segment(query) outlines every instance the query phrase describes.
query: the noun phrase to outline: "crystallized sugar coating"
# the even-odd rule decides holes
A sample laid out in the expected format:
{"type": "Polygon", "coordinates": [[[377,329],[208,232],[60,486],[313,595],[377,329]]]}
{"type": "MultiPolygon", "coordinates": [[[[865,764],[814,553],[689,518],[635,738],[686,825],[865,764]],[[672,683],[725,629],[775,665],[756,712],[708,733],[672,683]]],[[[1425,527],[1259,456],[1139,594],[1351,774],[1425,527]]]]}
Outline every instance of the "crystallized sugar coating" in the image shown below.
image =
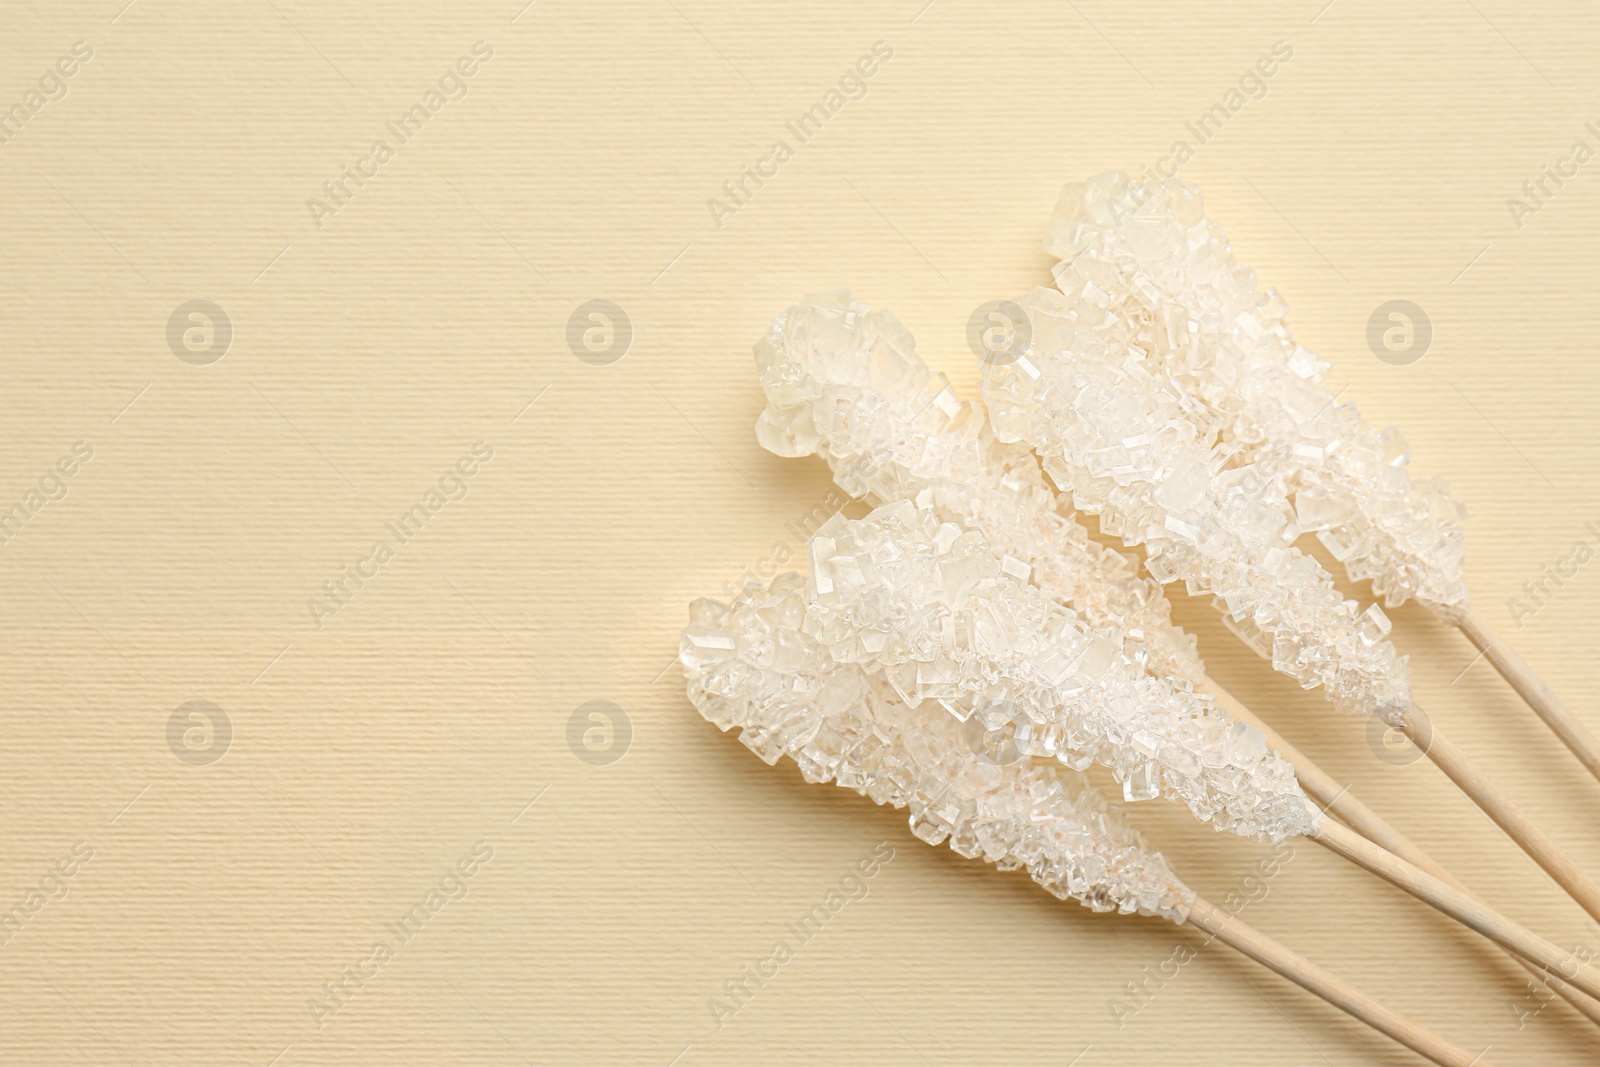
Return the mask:
{"type": "Polygon", "coordinates": [[[1102,321],[1082,323],[1109,344],[1137,349],[1141,369],[1152,378],[1172,381],[1193,403],[1184,408],[1203,440],[1227,451],[1228,466],[1255,465],[1261,484],[1292,496],[1300,530],[1315,533],[1355,580],[1368,580],[1391,608],[1413,596],[1448,620],[1460,619],[1470,604],[1464,574],[1463,511],[1441,479],[1412,480],[1408,472],[1409,448],[1396,429],[1378,431],[1321,384],[1329,365],[1296,342],[1285,320],[1287,308],[1275,290],[1258,291],[1255,273],[1235,261],[1226,235],[1205,216],[1199,187],[1174,179],[1133,184],[1118,171],[1066,187],[1047,232],[1045,250],[1061,259],[1055,272],[1061,290],[1096,307],[1102,321]]]}
{"type": "Polygon", "coordinates": [[[1004,870],[1023,868],[1050,893],[1100,911],[1138,912],[1184,922],[1196,896],[1095,791],[1071,772],[1021,761],[1005,765],[980,757],[962,735],[962,724],[934,702],[912,709],[881,679],[852,664],[837,663],[801,627],[806,614],[803,577],[789,573],[765,588],[752,584],[730,605],[702,599],[691,605],[691,622],[682,635],[680,658],[687,677],[689,699],[719,729],[741,728],[740,739],[769,765],[788,754],[810,782],[834,781],[880,803],[907,809],[912,833],[933,845],[946,841],[962,856],[989,861],[1004,870]]]}
{"type": "Polygon", "coordinates": [[[1091,627],[1114,627],[1124,633],[1124,653],[1154,673],[1198,683],[1204,675],[1193,637],[1171,623],[1169,604],[1157,584],[1139,576],[1124,556],[1094,541],[1046,483],[1032,449],[995,438],[980,406],[958,400],[946,377],[930,373],[906,328],[885,310],[876,311],[842,291],[811,295],[775,321],[756,349],[757,365],[770,404],[758,419],[757,434],[763,446],[782,456],[821,455],[843,491],[879,504],[911,498],[943,519],[980,531],[992,547],[1030,564],[1033,582],[1083,615],[1091,627]]]}
{"type": "Polygon", "coordinates": [[[804,631],[824,645],[831,659],[882,674],[904,702],[916,708],[933,701],[963,723],[976,714],[986,723],[1010,722],[1020,754],[1055,759],[1077,770],[1096,760],[1111,768],[1129,801],[1165,796],[1184,802],[1199,819],[1239,834],[1279,840],[1313,830],[1315,814],[1287,762],[1268,752],[1261,731],[1232,719],[1183,683],[1149,675],[1122,655],[1120,631],[1087,628],[1076,614],[1028,582],[1028,564],[992,550],[982,536],[902,501],[851,522],[836,514],[811,540],[804,631]]]}
{"type": "Polygon", "coordinates": [[[1364,614],[1338,594],[1330,575],[1310,556],[1291,546],[1299,531],[1283,490],[1285,474],[1209,428],[1205,408],[1180,376],[1146,368],[1148,322],[1123,305],[1119,315],[1097,282],[1062,273],[1067,290],[1041,289],[1015,302],[1029,318],[1031,345],[1014,360],[983,365],[985,396],[997,437],[1032,444],[1055,482],[1070,493],[1079,509],[1102,515],[1101,530],[1147,548],[1147,567],[1159,582],[1185,578],[1191,594],[1209,591],[1237,634],[1308,689],[1322,684],[1331,701],[1348,710],[1400,722],[1409,710],[1409,667],[1386,639],[1388,620],[1374,603],[1364,614]]]}
{"type": "MultiPolygon", "coordinates": [[[[923,521],[974,534],[961,544],[978,546],[1007,581],[1025,573],[1028,580],[993,587],[1021,599],[1026,610],[1050,619],[1051,634],[1023,633],[1038,661],[1024,654],[981,661],[969,656],[966,673],[941,689],[923,684],[947,668],[944,663],[896,662],[888,675],[906,700],[941,699],[963,720],[973,714],[1016,722],[1018,693],[1028,706],[1018,746],[1081,769],[1097,759],[1111,767],[1130,801],[1165,794],[1183,800],[1201,818],[1240,833],[1280,837],[1306,831],[1307,807],[1288,765],[1267,754],[1255,728],[1234,722],[1188,684],[1204,676],[1192,638],[1170,622],[1169,606],[1157,585],[1134,575],[1126,558],[1090,540],[1083,526],[1062,512],[1030,449],[996,440],[980,408],[959,402],[943,375],[931,375],[899,321],[840,292],[812,296],[778,319],[755,351],[770,405],[757,423],[762,444],[780,455],[821,454],[846,492],[878,501],[913,500],[923,521]],[[1090,647],[1078,666],[1102,665],[1112,682],[1054,688],[1027,672],[1068,661],[1090,647]]],[[[914,537],[891,522],[901,509],[881,508],[866,525],[845,528],[914,537]]],[[[848,565],[842,555],[818,562],[834,523],[811,541],[814,581],[831,567],[848,565]]],[[[861,660],[857,649],[833,649],[839,656],[881,671],[890,667],[881,657],[861,660]]],[[[813,597],[813,623],[820,606],[837,602],[841,589],[831,586],[813,597]]],[[[928,611],[951,611],[911,593],[911,602],[928,611]]],[[[985,613],[1013,609],[1002,597],[983,607],[985,613]]],[[[1025,616],[1006,623],[1027,632],[1034,620],[1025,616]]]]}

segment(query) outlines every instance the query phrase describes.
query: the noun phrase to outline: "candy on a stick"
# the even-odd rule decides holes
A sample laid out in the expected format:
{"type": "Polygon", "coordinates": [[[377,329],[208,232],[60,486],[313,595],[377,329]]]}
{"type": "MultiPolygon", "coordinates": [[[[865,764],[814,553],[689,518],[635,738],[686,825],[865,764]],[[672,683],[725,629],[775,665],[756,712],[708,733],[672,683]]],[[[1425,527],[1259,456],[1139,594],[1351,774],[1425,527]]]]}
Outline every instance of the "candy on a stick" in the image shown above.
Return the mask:
{"type": "Polygon", "coordinates": [[[934,845],[946,841],[961,855],[984,859],[1002,869],[1024,869],[1048,891],[1100,911],[1137,912],[1193,924],[1443,1067],[1469,1067],[1487,1062],[1429,1032],[1193,894],[1094,791],[1065,769],[988,761],[960,742],[960,723],[934,703],[911,709],[891,687],[853,665],[833,663],[823,648],[800,630],[806,612],[800,576],[788,574],[765,589],[753,584],[730,605],[696,600],[680,648],[691,700],[721,730],[739,727],[741,740],[769,764],[788,754],[811,782],[833,781],[883,804],[906,808],[913,834],[934,845]]]}
{"type": "Polygon", "coordinates": [[[1465,540],[1460,524],[1465,512],[1442,478],[1414,479],[1409,472],[1410,448],[1397,428],[1377,429],[1322,383],[1329,364],[1295,340],[1286,320],[1287,305],[1275,288],[1259,289],[1255,272],[1237,262],[1225,233],[1205,215],[1200,188],[1178,180],[1132,182],[1113,171],[1066,188],[1047,230],[1045,250],[1059,258],[1056,274],[1063,289],[1104,298],[1109,315],[1141,322],[1144,369],[1182,385],[1193,401],[1185,412],[1202,434],[1228,443],[1231,468],[1250,467],[1252,485],[1287,496],[1300,531],[1315,534],[1353,580],[1367,580],[1390,608],[1415,598],[1465,635],[1596,777],[1600,777],[1600,742],[1471,608],[1464,568],[1465,540]]]}
{"type": "MultiPolygon", "coordinates": [[[[1017,301],[1031,334],[1029,347],[1014,358],[986,360],[982,369],[991,422],[1002,441],[1026,441],[1037,450],[1048,473],[1081,510],[1101,515],[1101,530],[1145,547],[1149,572],[1161,582],[1184,578],[1190,593],[1209,593],[1234,632],[1307,688],[1319,686],[1338,707],[1378,717],[1404,731],[1593,917],[1600,920],[1600,890],[1411,704],[1409,666],[1388,640],[1389,622],[1375,603],[1366,609],[1342,597],[1316,559],[1293,546],[1301,531],[1288,497],[1289,472],[1252,452],[1252,442],[1237,438],[1198,396],[1205,384],[1186,368],[1205,353],[1183,314],[1162,301],[1164,275],[1116,269],[1117,260],[1084,253],[1057,269],[1058,289],[1041,289],[1017,301]]],[[[1235,349],[1221,344],[1216,351],[1232,359],[1235,349]]]]}

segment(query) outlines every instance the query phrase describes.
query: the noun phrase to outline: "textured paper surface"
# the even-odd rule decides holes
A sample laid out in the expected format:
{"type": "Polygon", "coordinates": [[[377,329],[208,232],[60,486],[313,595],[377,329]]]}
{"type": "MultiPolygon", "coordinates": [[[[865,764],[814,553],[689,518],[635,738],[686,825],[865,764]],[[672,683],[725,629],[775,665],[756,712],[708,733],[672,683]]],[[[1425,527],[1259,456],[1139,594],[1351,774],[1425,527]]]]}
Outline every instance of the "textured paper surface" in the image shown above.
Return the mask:
{"type": "MultiPolygon", "coordinates": [[[[759,762],[692,712],[671,663],[687,602],[792,556],[830,485],[821,463],[778,460],[757,448],[751,343],[803,292],[846,285],[907,322],[930,360],[969,391],[977,378],[963,332],[973,307],[1048,280],[1039,237],[1062,182],[1194,148],[1181,173],[1206,185],[1210,209],[1373,421],[1403,423],[1420,473],[1446,473],[1471,508],[1469,573],[1481,610],[1594,728],[1595,563],[1586,563],[1518,630],[1505,602],[1595,532],[1595,242],[1600,233],[1600,165],[1570,155],[1591,118],[1599,15],[1581,3],[973,4],[465,3],[107,2],[3,5],[0,106],[24,110],[0,150],[0,289],[5,377],[0,506],[25,515],[0,551],[4,687],[0,783],[0,906],[59,891],[0,946],[0,1061],[19,1064],[1038,1064],[1413,1064],[1416,1058],[1219,945],[1201,949],[1133,1013],[1126,989],[1201,939],[1153,920],[1097,916],[909,837],[900,816],[759,762]],[[719,1029],[707,1004],[882,841],[896,856],[719,1029]],[[1424,308],[1433,336],[1421,360],[1395,366],[1368,348],[1368,317],[1395,298],[1424,308]],[[620,361],[586,363],[568,346],[568,316],[591,299],[623,308],[633,335],[620,361]],[[626,714],[624,758],[586,763],[569,745],[569,720],[590,700],[626,714]],[[788,129],[880,43],[892,52],[804,143],[788,129]],[[465,57],[472,72],[405,141],[390,129],[465,57]],[[733,212],[706,203],[758,164],[772,174],[733,212]],[[1233,90],[1243,103],[1203,145],[1186,127],[1233,90]],[[336,611],[307,608],[348,566],[369,574],[336,611]],[[1506,203],[1548,166],[1569,172],[1521,213],[1506,203]],[[1294,52],[1256,91],[1245,75],[1281,40],[1294,52]],[[226,315],[229,343],[183,312],[196,299],[226,315]],[[386,527],[420,502],[427,524],[404,543],[386,527]],[[323,189],[344,167],[369,172],[336,203],[323,189]],[[403,944],[390,927],[417,906],[425,920],[403,944]]],[[[1309,845],[1262,884],[1251,877],[1271,852],[1146,804],[1135,817],[1199,891],[1256,895],[1242,917],[1499,1065],[1592,1063],[1597,1033],[1560,1002],[1529,1018],[1524,972],[1418,904],[1309,845]]],[[[1217,677],[1496,905],[1564,945],[1600,950],[1600,932],[1428,765],[1379,760],[1362,728],[1274,675],[1197,603],[1174,595],[1217,677]]],[[[1596,786],[1457,635],[1410,607],[1395,614],[1423,705],[1584,867],[1600,871],[1596,786]]]]}

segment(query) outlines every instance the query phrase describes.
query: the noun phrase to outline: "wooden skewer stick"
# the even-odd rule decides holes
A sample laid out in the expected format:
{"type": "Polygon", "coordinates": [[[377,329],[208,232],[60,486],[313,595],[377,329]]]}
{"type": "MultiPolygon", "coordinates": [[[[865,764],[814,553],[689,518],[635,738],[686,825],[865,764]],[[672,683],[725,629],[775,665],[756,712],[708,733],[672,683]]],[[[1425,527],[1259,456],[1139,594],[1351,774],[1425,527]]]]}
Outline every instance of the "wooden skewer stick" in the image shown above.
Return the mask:
{"type": "MultiPolygon", "coordinates": [[[[1238,719],[1250,723],[1263,731],[1270,748],[1294,766],[1297,778],[1306,792],[1330,814],[1336,817],[1371,841],[1458,890],[1470,894],[1469,890],[1418,846],[1356,797],[1353,793],[1279,735],[1222,687],[1208,677],[1204,687],[1221,705],[1238,719]]],[[[1596,1025],[1600,1027],[1600,1002],[1573,987],[1563,979],[1507,950],[1507,955],[1553,992],[1560,996],[1596,1025]]]]}
{"type": "Polygon", "coordinates": [[[1375,843],[1425,869],[1433,861],[1419,862],[1415,857],[1428,858],[1402,834],[1288,742],[1228,691],[1208,676],[1203,682],[1203,690],[1213,696],[1219,704],[1235,718],[1255,726],[1265,734],[1268,747],[1294,766],[1297,778],[1305,791],[1327,811],[1342,819],[1375,843]]]}
{"type": "Polygon", "coordinates": [[[1306,837],[1374,873],[1548,973],[1558,975],[1589,996],[1600,1001],[1600,972],[1562,952],[1558,947],[1507,918],[1460,889],[1402,859],[1335,820],[1325,819],[1306,837]]]}
{"type": "Polygon", "coordinates": [[[1589,730],[1568,711],[1559,699],[1518,655],[1513,651],[1476,615],[1469,612],[1458,622],[1458,627],[1473,645],[1478,648],[1508,683],[1596,778],[1600,780],[1600,744],[1589,730]]]}
{"type": "Polygon", "coordinates": [[[1473,1056],[1370,997],[1203,899],[1197,898],[1188,918],[1189,922],[1357,1019],[1442,1067],[1491,1067],[1481,1054],[1473,1056]]]}
{"type": "Polygon", "coordinates": [[[1387,852],[1335,820],[1324,819],[1309,837],[1373,872],[1552,974],[1560,974],[1591,997],[1600,997],[1600,972],[1573,959],[1551,943],[1507,919],[1474,898],[1387,852]]]}
{"type": "MultiPolygon", "coordinates": [[[[1425,715],[1414,714],[1399,729],[1426,755],[1574,900],[1596,921],[1600,923],[1600,888],[1563,853],[1559,847],[1506,797],[1425,715]]],[[[1599,996],[1593,990],[1585,989],[1588,994],[1599,996]]]]}
{"type": "Polygon", "coordinates": [[[1600,888],[1585,874],[1524,814],[1485,776],[1476,768],[1458,748],[1424,717],[1413,717],[1399,729],[1432,761],[1596,921],[1600,923],[1600,888]]]}

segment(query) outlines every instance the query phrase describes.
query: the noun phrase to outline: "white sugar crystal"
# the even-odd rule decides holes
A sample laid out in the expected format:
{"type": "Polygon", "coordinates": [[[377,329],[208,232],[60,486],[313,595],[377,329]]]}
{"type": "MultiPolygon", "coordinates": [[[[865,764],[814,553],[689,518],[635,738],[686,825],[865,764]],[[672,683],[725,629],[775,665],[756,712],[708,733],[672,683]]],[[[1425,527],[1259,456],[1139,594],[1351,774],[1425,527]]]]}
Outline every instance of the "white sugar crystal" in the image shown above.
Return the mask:
{"type": "MultiPolygon", "coordinates": [[[[697,615],[695,638],[685,637],[683,660],[690,699],[707,719],[723,730],[739,728],[741,741],[768,764],[789,755],[809,782],[835,782],[884,805],[906,809],[911,833],[930,844],[946,843],[965,858],[980,858],[1006,870],[1023,868],[1050,893],[1096,910],[1155,915],[1183,923],[1196,897],[1100,794],[1073,772],[1019,759],[1014,743],[1028,744],[1031,727],[1023,727],[991,754],[979,729],[962,723],[935,704],[910,708],[885,681],[856,665],[835,662],[824,647],[782,621],[803,615],[802,578],[784,574],[766,588],[751,583],[734,602],[697,615]],[[713,632],[738,651],[726,660],[708,668],[698,654],[713,632]],[[766,650],[787,644],[802,647],[793,664],[768,664],[766,650]]],[[[997,710],[990,725],[1002,726],[1009,720],[997,710]]],[[[1148,788],[1147,779],[1130,777],[1140,791],[1148,788]]]]}
{"type": "MultiPolygon", "coordinates": [[[[1071,606],[1092,625],[1139,633],[1130,654],[1143,648],[1154,671],[1196,682],[1204,675],[1193,638],[1171,623],[1169,606],[1156,585],[1140,577],[1123,556],[1094,542],[1048,484],[1030,447],[1007,444],[1007,425],[997,416],[992,429],[980,406],[959,402],[942,375],[934,375],[916,353],[910,333],[890,314],[838,292],[812,295],[775,321],[756,349],[757,366],[769,403],[757,424],[791,427],[770,451],[792,456],[794,442],[805,441],[829,464],[841,489],[877,504],[913,498],[945,520],[982,533],[992,547],[1030,567],[1030,580],[1071,606]],[[872,370],[887,348],[900,360],[892,381],[879,381],[872,370]],[[846,321],[855,324],[848,332],[827,325],[846,321]]],[[[1010,365],[1026,381],[1040,374],[1024,355],[1010,365]]],[[[1025,422],[1008,427],[1018,436],[1029,432],[1025,422]]],[[[832,580],[813,570],[815,580],[832,580]]]]}
{"type": "MultiPolygon", "coordinates": [[[[1184,578],[1195,592],[1209,592],[1233,604],[1248,605],[1251,623],[1271,643],[1274,664],[1307,686],[1324,685],[1341,706],[1366,713],[1405,706],[1410,694],[1406,667],[1387,641],[1369,646],[1356,640],[1355,617],[1314,559],[1289,546],[1300,527],[1284,490],[1289,480],[1281,456],[1239,452],[1237,444],[1207,420],[1207,409],[1194,401],[1205,383],[1170,366],[1150,385],[1115,374],[1108,361],[1120,343],[1151,333],[1134,317],[1111,330],[1092,333],[1093,341],[1038,353],[1045,374],[1035,382],[1002,365],[984,366],[984,393],[994,410],[1020,411],[1031,443],[1080,509],[1102,515],[1102,526],[1147,549],[1151,573],[1162,581],[1184,578]],[[1344,668],[1355,685],[1331,686],[1344,668]],[[1125,442],[1146,435],[1151,443],[1130,449],[1125,442]],[[1247,457],[1249,470],[1229,467],[1247,457]]],[[[1017,301],[1044,334],[1055,319],[1101,322],[1100,314],[1060,291],[1043,290],[1017,301]]],[[[1317,535],[1348,550],[1328,529],[1317,535]]]]}
{"type": "Polygon", "coordinates": [[[1308,688],[1322,685],[1330,699],[1349,710],[1390,717],[1409,703],[1409,670],[1374,619],[1343,600],[1317,561],[1291,546],[1303,531],[1314,532],[1356,580],[1368,580],[1391,606],[1414,596],[1449,618],[1467,606],[1458,507],[1441,485],[1412,481],[1404,468],[1409,453],[1398,433],[1379,434],[1319,384],[1327,365],[1292,340],[1280,297],[1259,293],[1253,273],[1235,263],[1224,235],[1203,216],[1198,189],[1178,181],[1135,187],[1113,174],[1067,190],[1047,233],[1046,248],[1061,257],[1054,288],[1017,300],[1030,319],[1034,376],[993,360],[983,365],[984,394],[999,434],[1031,445],[1078,509],[1101,516],[1101,528],[1146,549],[1150,573],[1161,582],[1184,579],[1191,593],[1212,592],[1240,636],[1308,688]],[[1112,206],[1124,195],[1138,210],[1113,218],[1112,206]]]}
{"type": "Polygon", "coordinates": [[[1124,800],[1130,802],[1155,799],[1160,794],[1156,773],[1150,764],[1141,764],[1131,770],[1124,781],[1124,800]]]}
{"type": "Polygon", "coordinates": [[[1234,832],[1277,839],[1310,831],[1314,817],[1289,765],[1260,746],[1228,744],[1240,727],[1186,687],[1148,673],[1123,653],[1121,631],[1092,629],[1038,587],[1008,571],[980,533],[968,531],[940,549],[941,522],[909,501],[901,501],[844,524],[835,534],[830,557],[815,564],[838,572],[842,564],[861,581],[808,584],[803,630],[826,648],[831,659],[892,676],[913,665],[917,675],[908,697],[918,708],[931,701],[964,720],[986,707],[1001,703],[1040,729],[1032,755],[1074,761],[1093,757],[1126,782],[1133,774],[1140,800],[1162,794],[1185,803],[1198,818],[1234,832]],[[1203,750],[1227,745],[1229,761],[1222,769],[1201,767],[1203,750]]]}
{"type": "Polygon", "coordinates": [[[1357,631],[1364,643],[1371,645],[1383,640],[1390,633],[1392,624],[1380,607],[1375,603],[1370,605],[1358,620],[1357,631]]]}
{"type": "Polygon", "coordinates": [[[1028,579],[1032,569],[1030,565],[1006,553],[1001,558],[1001,571],[1011,577],[1024,581],[1028,579]]]}
{"type": "MultiPolygon", "coordinates": [[[[1232,720],[1191,688],[1204,676],[1191,638],[1171,623],[1169,607],[1158,586],[1137,576],[1126,558],[1092,541],[1045,482],[1030,449],[1005,444],[988,431],[981,409],[954,401],[953,389],[917,359],[909,335],[892,316],[837,293],[809,298],[776,321],[756,351],[764,387],[785,421],[816,427],[819,451],[844,489],[886,504],[860,522],[836,516],[814,538],[805,631],[828,647],[831,658],[881,674],[909,706],[940,706],[960,722],[998,702],[1024,711],[1030,753],[1077,769],[1100,760],[1124,781],[1137,769],[1158,789],[1220,827],[1274,838],[1304,832],[1312,816],[1287,764],[1268,756],[1231,768],[1226,779],[1200,757],[1207,747],[1220,748],[1232,720]],[[889,342],[902,357],[892,389],[870,381],[877,352],[889,342]],[[1155,747],[1133,745],[1133,734],[1161,739],[1155,747]],[[818,327],[846,321],[857,324],[854,333],[818,327]]],[[[1197,499],[1207,486],[1204,467],[1179,476],[1197,499]]],[[[1161,434],[1135,433],[1114,450],[1147,449],[1161,434]]],[[[1264,521],[1265,536],[1285,523],[1275,512],[1264,521]]],[[[1137,430],[1137,408],[1119,413],[1137,430]]]]}
{"type": "MultiPolygon", "coordinates": [[[[1034,359],[1047,373],[1062,370],[1058,352],[1099,363],[1098,385],[1116,386],[1115,353],[1137,353],[1150,393],[1199,401],[1166,405],[1170,415],[1182,415],[1205,443],[1266,467],[1291,496],[1318,488],[1351,504],[1326,539],[1355,580],[1368,580],[1391,608],[1414,597],[1450,621],[1460,617],[1469,605],[1463,565],[1462,508],[1441,488],[1413,481],[1405,471],[1410,449],[1396,430],[1379,432],[1320,383],[1329,365],[1295,341],[1284,320],[1288,310],[1275,290],[1259,291],[1254,272],[1236,262],[1226,235],[1205,217],[1199,188],[1176,179],[1135,183],[1115,171],[1066,188],[1046,232],[1045,249],[1061,259],[1054,271],[1059,299],[1038,298],[1032,318],[1036,337],[1045,339],[1034,359]]],[[[1035,407],[990,389],[986,395],[1017,440],[1049,435],[1033,426],[1035,407]]],[[[1113,477],[1126,486],[1135,469],[1113,470],[1092,460],[1084,465],[1093,478],[1113,477]]],[[[988,367],[993,378],[1013,377],[1002,367],[988,367]]]]}

